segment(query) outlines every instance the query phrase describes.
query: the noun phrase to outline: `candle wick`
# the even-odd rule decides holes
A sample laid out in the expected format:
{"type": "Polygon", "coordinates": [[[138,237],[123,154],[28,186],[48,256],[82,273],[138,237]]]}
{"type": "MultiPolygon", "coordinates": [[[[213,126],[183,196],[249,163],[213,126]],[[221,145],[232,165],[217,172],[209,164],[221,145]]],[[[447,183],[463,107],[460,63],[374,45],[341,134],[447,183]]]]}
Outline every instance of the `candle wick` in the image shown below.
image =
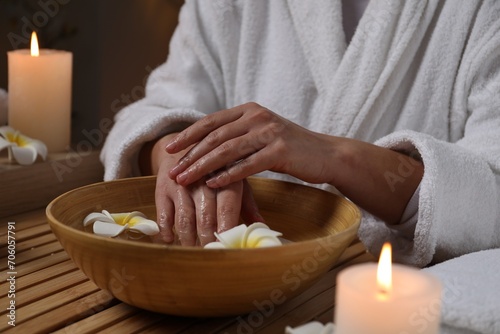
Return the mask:
{"type": "Polygon", "coordinates": [[[389,299],[390,295],[391,295],[390,290],[391,289],[382,288],[384,287],[379,287],[378,292],[378,296],[381,300],[385,300],[389,299]]]}

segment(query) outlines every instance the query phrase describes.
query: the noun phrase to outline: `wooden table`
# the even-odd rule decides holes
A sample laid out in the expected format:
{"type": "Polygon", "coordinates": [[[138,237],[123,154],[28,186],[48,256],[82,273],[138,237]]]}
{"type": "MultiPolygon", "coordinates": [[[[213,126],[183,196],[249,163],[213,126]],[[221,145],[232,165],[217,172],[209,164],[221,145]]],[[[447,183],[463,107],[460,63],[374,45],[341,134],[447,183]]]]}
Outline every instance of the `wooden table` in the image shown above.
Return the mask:
{"type": "Polygon", "coordinates": [[[313,286],[302,294],[269,312],[263,313],[253,312],[248,315],[220,318],[186,318],[154,313],[130,306],[115,299],[106,291],[100,289],[94,284],[76,267],[62,248],[48,225],[45,215],[45,207],[0,218],[0,274],[0,333],[93,333],[97,332],[112,333],[248,333],[283,333],[286,326],[295,327],[310,321],[317,320],[323,323],[332,321],[335,295],[335,279],[338,272],[344,268],[353,264],[375,260],[359,241],[354,242],[345,252],[336,265],[313,286]],[[15,302],[15,310],[11,311],[7,309],[11,302],[15,302]],[[9,264],[9,249],[15,253],[15,258],[11,255],[9,264]],[[8,323],[15,317],[15,327],[8,323]]]}

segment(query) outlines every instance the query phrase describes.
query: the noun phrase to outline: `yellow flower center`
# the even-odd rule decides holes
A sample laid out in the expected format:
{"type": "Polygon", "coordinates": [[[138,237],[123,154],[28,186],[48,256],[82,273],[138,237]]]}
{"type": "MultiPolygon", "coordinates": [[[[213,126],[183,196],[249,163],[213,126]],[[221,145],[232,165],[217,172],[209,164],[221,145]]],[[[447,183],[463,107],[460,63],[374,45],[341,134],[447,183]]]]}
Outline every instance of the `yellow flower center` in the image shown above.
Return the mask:
{"type": "Polygon", "coordinates": [[[6,140],[20,147],[25,147],[30,142],[23,136],[19,135],[19,132],[15,131],[17,132],[10,132],[6,133],[6,140]]]}

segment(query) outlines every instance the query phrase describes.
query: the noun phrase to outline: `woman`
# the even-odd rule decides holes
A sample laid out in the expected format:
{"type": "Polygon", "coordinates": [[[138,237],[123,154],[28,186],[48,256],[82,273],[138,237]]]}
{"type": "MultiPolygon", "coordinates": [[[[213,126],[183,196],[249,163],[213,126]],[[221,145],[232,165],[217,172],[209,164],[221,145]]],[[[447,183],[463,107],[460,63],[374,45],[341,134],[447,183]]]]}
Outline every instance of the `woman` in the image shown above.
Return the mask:
{"type": "Polygon", "coordinates": [[[282,174],[264,172],[266,176],[290,179],[289,174],[310,183],[333,186],[365,210],[359,236],[371,250],[377,252],[384,241],[392,241],[396,259],[421,266],[477,250],[500,246],[500,190],[500,3],[495,1],[369,1],[356,1],[355,9],[348,11],[347,1],[264,0],[260,1],[187,1],[180,15],[180,24],[173,37],[167,62],[154,71],[149,79],[145,98],[121,111],[103,149],[102,159],[106,167],[105,179],[157,173],[156,201],[162,237],[165,242],[173,241],[173,226],[183,244],[206,243],[213,240],[213,231],[226,229],[237,224],[240,213],[249,222],[261,219],[244,180],[248,175],[268,169],[282,174]]]}

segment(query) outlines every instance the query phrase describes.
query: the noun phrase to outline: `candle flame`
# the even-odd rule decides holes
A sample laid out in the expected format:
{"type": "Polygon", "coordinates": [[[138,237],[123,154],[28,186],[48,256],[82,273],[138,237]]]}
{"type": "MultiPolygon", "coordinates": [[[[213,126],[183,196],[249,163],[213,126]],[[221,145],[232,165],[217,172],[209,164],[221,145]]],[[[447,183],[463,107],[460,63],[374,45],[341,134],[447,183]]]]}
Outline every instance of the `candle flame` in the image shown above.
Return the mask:
{"type": "Polygon", "coordinates": [[[39,55],[39,49],[37,37],[36,33],[33,30],[31,37],[31,56],[36,57],[40,56],[39,55]]]}
{"type": "Polygon", "coordinates": [[[392,251],[391,244],[387,242],[383,246],[379,260],[377,271],[377,284],[379,291],[385,294],[389,293],[392,288],[392,251]]]}

